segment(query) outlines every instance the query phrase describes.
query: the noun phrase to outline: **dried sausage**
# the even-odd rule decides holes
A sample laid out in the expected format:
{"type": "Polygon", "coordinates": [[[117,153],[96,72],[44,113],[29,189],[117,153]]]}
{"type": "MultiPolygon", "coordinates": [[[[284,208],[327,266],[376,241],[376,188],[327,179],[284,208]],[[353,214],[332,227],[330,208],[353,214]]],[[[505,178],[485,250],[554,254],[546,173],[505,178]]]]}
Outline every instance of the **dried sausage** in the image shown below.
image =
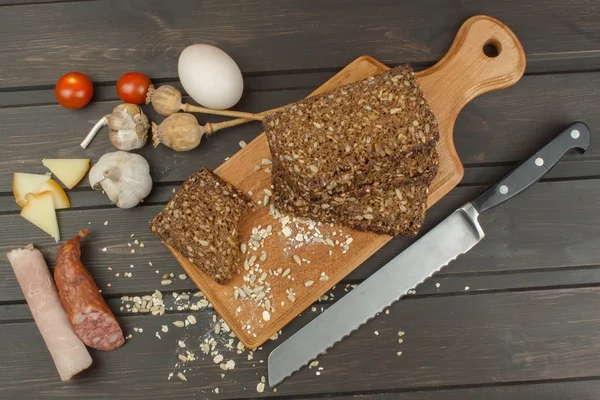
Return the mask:
{"type": "Polygon", "coordinates": [[[61,301],[77,335],[88,346],[99,350],[110,351],[123,345],[124,339],[122,331],[116,319],[101,295],[92,277],[81,261],[80,239],[91,232],[87,229],[82,231],[74,238],[65,242],[57,252],[54,277],[61,301]]]}

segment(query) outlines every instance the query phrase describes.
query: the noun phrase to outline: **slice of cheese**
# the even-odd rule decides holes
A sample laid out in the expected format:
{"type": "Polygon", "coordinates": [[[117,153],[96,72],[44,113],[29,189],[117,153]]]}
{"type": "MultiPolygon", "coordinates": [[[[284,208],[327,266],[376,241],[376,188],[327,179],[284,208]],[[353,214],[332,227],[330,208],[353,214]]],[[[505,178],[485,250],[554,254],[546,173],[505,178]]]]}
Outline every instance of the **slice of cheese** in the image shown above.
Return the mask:
{"type": "Polygon", "coordinates": [[[26,195],[26,203],[21,211],[20,215],[50,235],[58,242],[60,238],[59,228],[53,200],[53,196],[51,191],[45,191],[37,194],[30,193],[26,195]]]}
{"type": "Polygon", "coordinates": [[[53,196],[53,200],[55,209],[63,209],[70,208],[70,202],[64,189],[53,179],[49,179],[34,193],[38,193],[46,191],[51,191],[53,196]]]}
{"type": "Polygon", "coordinates": [[[21,173],[14,173],[13,178],[13,183],[12,187],[16,203],[22,208],[26,203],[25,196],[29,193],[38,193],[41,186],[50,179],[50,174],[41,175],[37,174],[21,173]]]}
{"type": "Polygon", "coordinates": [[[43,165],[49,169],[67,188],[71,189],[77,185],[85,175],[90,166],[90,159],[43,159],[43,165]]]}

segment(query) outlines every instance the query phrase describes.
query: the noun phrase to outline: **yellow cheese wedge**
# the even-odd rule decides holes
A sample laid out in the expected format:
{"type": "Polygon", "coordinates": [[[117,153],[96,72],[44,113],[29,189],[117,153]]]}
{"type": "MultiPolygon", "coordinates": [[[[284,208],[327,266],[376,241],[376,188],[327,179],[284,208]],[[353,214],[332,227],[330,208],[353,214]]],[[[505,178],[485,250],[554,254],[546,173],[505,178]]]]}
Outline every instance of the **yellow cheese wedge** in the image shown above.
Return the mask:
{"type": "Polygon", "coordinates": [[[12,187],[16,203],[22,208],[26,203],[25,196],[29,193],[38,193],[41,186],[50,179],[50,174],[41,175],[37,174],[21,173],[14,173],[13,178],[13,183],[12,187]]]}
{"type": "Polygon", "coordinates": [[[50,191],[45,191],[37,194],[30,193],[26,195],[26,203],[21,211],[20,215],[50,235],[58,242],[60,238],[59,228],[55,211],[52,192],[50,191]]]}
{"type": "Polygon", "coordinates": [[[55,209],[63,209],[70,208],[70,202],[64,189],[53,179],[49,179],[34,193],[41,193],[39,192],[49,191],[52,193],[54,205],[55,209]]]}
{"type": "Polygon", "coordinates": [[[77,185],[85,175],[90,166],[90,159],[43,159],[43,165],[49,169],[67,188],[71,189],[77,185]]]}

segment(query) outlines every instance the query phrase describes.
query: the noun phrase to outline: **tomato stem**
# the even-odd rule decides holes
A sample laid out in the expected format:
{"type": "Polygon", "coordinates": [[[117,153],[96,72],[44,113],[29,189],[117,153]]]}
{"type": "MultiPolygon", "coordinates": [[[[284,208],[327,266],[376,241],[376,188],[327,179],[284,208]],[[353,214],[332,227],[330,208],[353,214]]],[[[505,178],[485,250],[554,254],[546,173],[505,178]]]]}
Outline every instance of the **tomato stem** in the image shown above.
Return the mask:
{"type": "Polygon", "coordinates": [[[92,128],[81,144],[80,144],[82,148],[86,149],[89,144],[95,136],[100,129],[104,126],[108,124],[108,121],[107,116],[105,116],[99,120],[92,128]]]}

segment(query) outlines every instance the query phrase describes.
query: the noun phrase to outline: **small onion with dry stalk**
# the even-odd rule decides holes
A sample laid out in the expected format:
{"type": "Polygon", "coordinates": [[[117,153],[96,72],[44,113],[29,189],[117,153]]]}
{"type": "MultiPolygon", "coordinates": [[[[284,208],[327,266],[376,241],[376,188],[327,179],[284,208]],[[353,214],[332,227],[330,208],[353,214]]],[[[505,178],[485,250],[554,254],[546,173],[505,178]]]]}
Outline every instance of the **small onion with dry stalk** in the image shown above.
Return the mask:
{"type": "Polygon", "coordinates": [[[104,117],[97,122],[81,144],[81,147],[86,148],[99,130],[107,124],[109,128],[109,138],[114,147],[120,150],[131,150],[138,149],[144,146],[147,142],[148,130],[150,126],[148,119],[140,107],[134,104],[124,103],[114,108],[111,114],[104,117]]]}
{"type": "Polygon", "coordinates": [[[195,112],[216,115],[227,116],[237,118],[242,118],[250,120],[263,120],[264,114],[258,114],[226,110],[211,109],[209,108],[182,103],[182,96],[180,91],[176,88],[170,85],[163,85],[157,88],[150,86],[147,96],[146,104],[151,104],[157,113],[165,116],[169,116],[181,110],[187,112],[195,112]]]}
{"type": "Polygon", "coordinates": [[[176,151],[188,151],[197,147],[200,143],[203,136],[211,136],[219,130],[244,123],[242,119],[237,119],[215,123],[208,123],[201,126],[193,115],[186,113],[175,113],[168,117],[159,125],[152,123],[152,132],[153,146],[156,148],[160,143],[176,151]]]}

